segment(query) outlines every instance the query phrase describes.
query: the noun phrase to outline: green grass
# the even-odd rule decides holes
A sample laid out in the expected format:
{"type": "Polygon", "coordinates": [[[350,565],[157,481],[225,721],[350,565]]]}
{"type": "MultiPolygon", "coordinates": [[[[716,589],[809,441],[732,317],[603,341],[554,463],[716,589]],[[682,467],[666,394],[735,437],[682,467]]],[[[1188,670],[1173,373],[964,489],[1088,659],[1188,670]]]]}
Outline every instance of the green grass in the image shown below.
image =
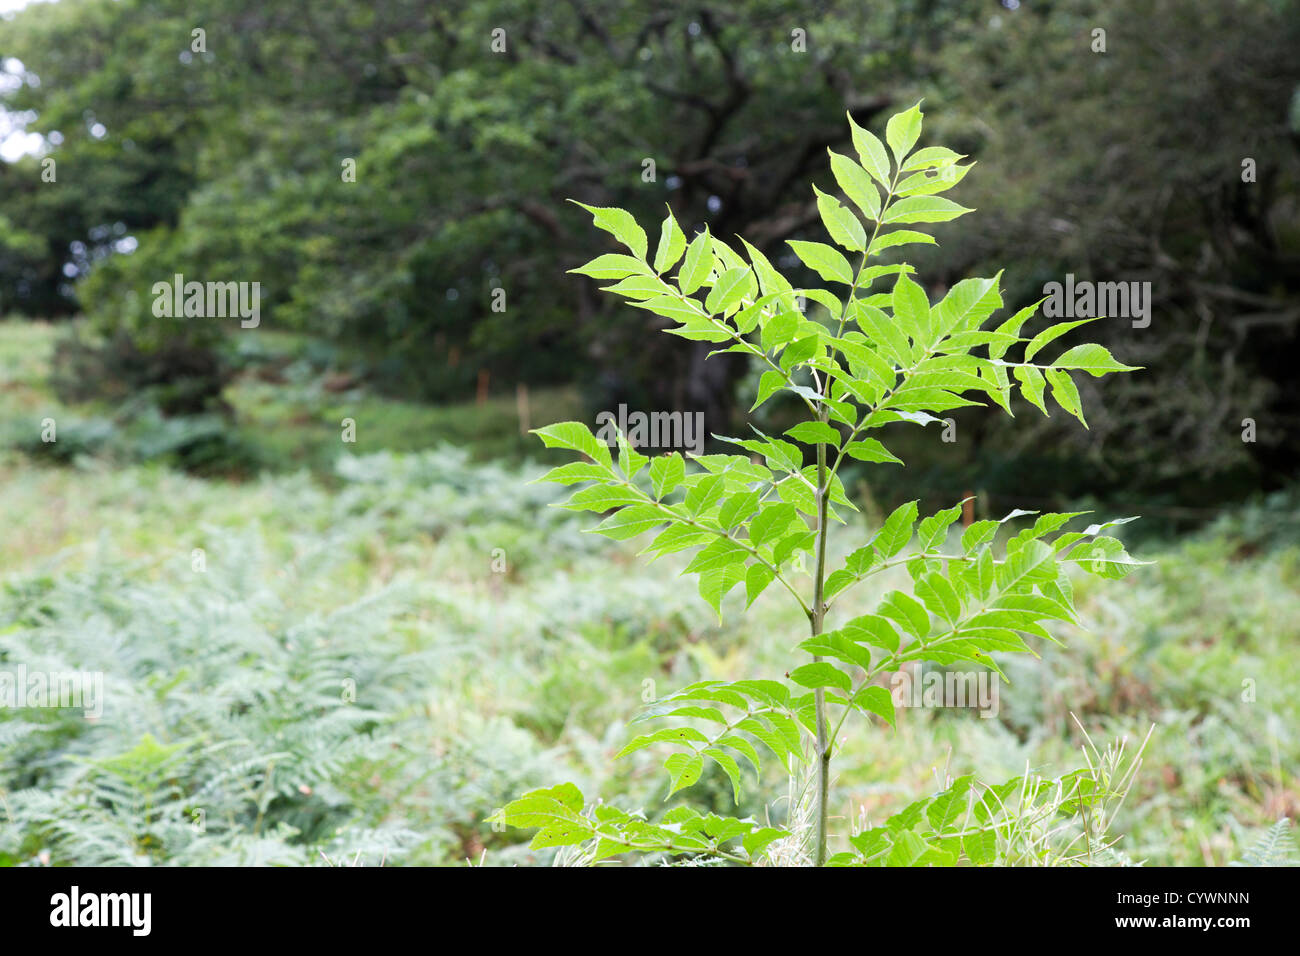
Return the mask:
{"type": "MultiPolygon", "coordinates": [[[[0,864],[251,863],[547,863],[552,857],[483,822],[500,805],[530,788],[569,779],[624,806],[664,809],[665,778],[652,749],[612,762],[645,695],[666,692],[695,679],[764,676],[786,669],[807,624],[772,591],[720,627],[669,558],[646,566],[635,548],[583,533],[584,519],[551,507],[560,489],[527,483],[539,469],[504,459],[521,451],[513,398],[459,408],[430,408],[317,389],[323,370],[278,386],[246,378],[235,388],[236,425],[287,464],[234,482],[91,450],[64,465],[11,449],[0,454],[0,665],[103,671],[107,703],[98,721],[64,709],[0,709],[0,864]],[[357,445],[338,443],[337,420],[357,419],[357,445]],[[474,455],[441,442],[473,443],[474,455]]],[[[1238,858],[1274,820],[1300,812],[1300,706],[1291,690],[1300,685],[1300,497],[1282,496],[1227,515],[1198,534],[1138,552],[1158,563],[1119,582],[1078,581],[1085,630],[1066,630],[1064,648],[1010,664],[998,716],[903,709],[895,732],[850,721],[837,767],[836,812],[877,821],[935,788],[944,772],[1003,779],[1030,768],[1054,775],[1081,764],[1075,714],[1096,740],[1125,735],[1134,743],[1157,724],[1135,787],[1114,830],[1129,857],[1153,864],[1224,864],[1238,858]]],[[[55,406],[41,384],[50,329],[0,324],[0,418],[25,422],[55,406]]],[[[711,777],[676,798],[734,813],[728,781],[711,777]]],[[[537,401],[534,424],[561,417],[567,396],[537,401]]],[[[786,807],[776,800],[738,810],[780,820],[786,807]]],[[[875,599],[864,588],[844,613],[864,611],[875,599]]],[[[91,416],[104,410],[55,408],[58,414],[91,416]]],[[[784,793],[784,780],[771,778],[766,793],[784,793]]]]}
{"type": "Polygon", "coordinates": [[[475,460],[521,462],[540,453],[527,428],[580,416],[580,399],[573,388],[530,389],[522,407],[518,394],[489,394],[480,402],[441,406],[381,398],[346,373],[329,365],[330,354],[301,336],[259,331],[255,347],[245,344],[236,355],[242,368],[224,394],[233,413],[164,420],[145,400],[123,409],[92,401],[72,408],[59,400],[48,384],[51,359],[60,326],[11,320],[0,322],[0,449],[19,449],[43,458],[68,461],[86,453],[121,464],[155,461],[221,477],[243,478],[264,471],[310,471],[330,481],[335,460],[344,452],[417,451],[445,443],[469,448],[475,460]],[[54,419],[58,441],[42,442],[42,421],[54,419]],[[344,441],[344,419],[351,419],[354,442],[344,441]]]}
{"type": "MultiPolygon", "coordinates": [[[[490,396],[482,403],[440,407],[376,397],[357,387],[341,394],[324,391],[318,378],[296,388],[244,378],[228,390],[228,399],[237,411],[237,434],[255,450],[259,460],[284,466],[289,463],[323,472],[340,452],[351,448],[342,441],[344,419],[354,421],[357,447],[405,452],[416,451],[442,443],[471,447],[475,459],[518,461],[536,452],[536,440],[522,429],[515,396],[490,396]]],[[[528,399],[530,427],[576,417],[580,410],[575,393],[569,389],[532,390],[528,399]]]]}

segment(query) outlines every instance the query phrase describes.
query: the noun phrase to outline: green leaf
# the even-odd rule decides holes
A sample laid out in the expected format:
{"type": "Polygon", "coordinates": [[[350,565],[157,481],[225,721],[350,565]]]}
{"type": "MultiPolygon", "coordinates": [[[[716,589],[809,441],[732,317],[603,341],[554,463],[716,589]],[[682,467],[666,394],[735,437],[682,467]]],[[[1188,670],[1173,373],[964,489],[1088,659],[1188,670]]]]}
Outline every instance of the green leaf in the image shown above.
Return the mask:
{"type": "Polygon", "coordinates": [[[1053,368],[1062,369],[1073,369],[1086,371],[1094,377],[1101,377],[1108,373],[1138,370],[1137,368],[1124,365],[1115,360],[1107,349],[1097,344],[1081,344],[1066,351],[1052,363],[1053,368]]]}
{"type": "MultiPolygon", "coordinates": [[[[773,563],[779,566],[789,559],[797,551],[812,551],[816,540],[816,533],[810,530],[804,530],[790,533],[781,538],[773,547],[773,563]]],[[[802,503],[801,509],[812,517],[816,512],[813,496],[809,493],[808,500],[802,503]]]]}
{"type": "Polygon", "coordinates": [[[679,288],[684,295],[690,295],[703,285],[714,267],[714,259],[708,230],[706,229],[697,234],[687,247],[684,261],[677,278],[679,288]]]}
{"type": "Polygon", "coordinates": [[[561,506],[567,509],[578,511],[605,511],[631,504],[644,503],[644,497],[632,488],[619,485],[597,485],[578,490],[561,506]]]}
{"type": "Polygon", "coordinates": [[[771,317],[763,327],[760,340],[764,352],[771,352],[789,343],[795,336],[801,324],[804,320],[799,313],[792,311],[783,311],[771,317]]]}
{"type": "Polygon", "coordinates": [[[854,303],[853,316],[858,325],[871,341],[879,345],[889,359],[902,369],[911,365],[911,347],[896,323],[880,309],[859,301],[854,303]]]}
{"type": "MultiPolygon", "coordinates": [[[[1009,319],[1002,323],[995,332],[1001,335],[1009,335],[1013,337],[1018,337],[1021,328],[1027,319],[1033,315],[1044,300],[1040,300],[1020,310],[1009,319]]],[[[1005,354],[1011,343],[1000,343],[989,346],[989,356],[993,359],[1001,359],[1005,354]]]]}
{"type": "Polygon", "coordinates": [[[796,668],[790,672],[790,679],[799,684],[810,689],[815,689],[825,687],[834,687],[847,692],[851,689],[851,680],[848,676],[832,665],[826,662],[813,662],[796,668]]]}
{"type": "Polygon", "coordinates": [[[892,591],[886,595],[879,605],[880,613],[901,625],[906,631],[919,639],[926,638],[930,628],[930,618],[923,605],[912,597],[901,591],[892,591]]]}
{"type": "Polygon", "coordinates": [[[539,436],[547,448],[564,448],[579,451],[600,464],[612,470],[612,457],[608,446],[597,439],[586,425],[580,422],[561,422],[531,431],[539,436]]]}
{"type": "Polygon", "coordinates": [[[972,568],[968,570],[968,579],[978,598],[987,599],[994,585],[996,570],[991,550],[985,549],[979,555],[972,568]]]}
{"type": "Polygon", "coordinates": [[[601,466],[591,462],[572,462],[553,469],[533,481],[538,482],[553,482],[566,485],[586,481],[607,481],[610,477],[610,472],[601,466]]]}
{"type": "Polygon", "coordinates": [[[577,201],[574,203],[592,213],[594,224],[599,228],[611,233],[621,243],[629,248],[638,259],[644,260],[647,250],[647,238],[645,232],[636,222],[633,216],[624,210],[614,207],[593,207],[577,201]]]}
{"type": "Polygon", "coordinates": [[[757,598],[771,583],[775,578],[775,574],[767,565],[755,562],[749,565],[746,570],[745,577],[746,597],[747,607],[753,603],[757,598]]]}
{"type": "MultiPolygon", "coordinates": [[[[840,384],[864,404],[873,404],[879,395],[893,388],[897,379],[893,365],[882,356],[879,350],[868,345],[864,333],[850,331],[843,338],[831,340],[848,360],[854,376],[865,378],[877,391],[861,388],[862,382],[854,378],[838,375],[840,384]]],[[[833,370],[827,369],[830,374],[836,374],[833,370]]]]}
{"type": "Polygon", "coordinates": [[[886,859],[886,865],[892,867],[910,867],[918,864],[929,849],[928,845],[914,833],[909,830],[895,835],[893,848],[886,859]]]}
{"type": "Polygon", "coordinates": [[[706,298],[705,307],[709,312],[715,314],[725,312],[745,297],[751,273],[747,267],[729,269],[721,275],[706,298]]]}
{"type": "Polygon", "coordinates": [[[902,551],[911,538],[913,525],[916,521],[918,514],[918,502],[914,500],[902,505],[895,509],[886,520],[876,538],[876,546],[883,557],[887,559],[902,551]]]}
{"type": "Polygon", "coordinates": [[[840,316],[845,306],[840,300],[825,289],[815,288],[805,288],[797,290],[797,295],[821,305],[831,317],[840,316]]]}
{"type": "Polygon", "coordinates": [[[941,832],[958,826],[959,822],[966,814],[968,803],[968,794],[974,779],[972,775],[966,775],[953,781],[949,788],[935,798],[926,809],[926,816],[934,830],[941,832]]]}
{"type": "Polygon", "coordinates": [[[885,190],[889,189],[891,181],[891,164],[884,146],[876,136],[858,125],[849,114],[850,131],[855,150],[858,154],[863,167],[885,190]]]}
{"type": "Polygon", "coordinates": [[[849,444],[845,449],[845,453],[855,459],[868,462],[881,463],[896,463],[902,465],[902,460],[893,455],[880,441],[870,438],[864,438],[849,444]]]}
{"type": "Polygon", "coordinates": [[[541,826],[557,822],[581,818],[583,800],[581,791],[571,783],[563,783],[555,787],[531,791],[506,806],[503,811],[506,822],[518,827],[541,826]]]}
{"type": "Polygon", "coordinates": [[[853,272],[849,262],[837,249],[823,243],[794,240],[789,240],[788,244],[801,261],[825,280],[840,282],[846,285],[851,285],[853,281],[853,272]]]}
{"type": "Polygon", "coordinates": [[[1114,579],[1122,578],[1142,564],[1127,554],[1121,542],[1114,538],[1106,536],[1096,537],[1081,553],[1072,553],[1069,560],[1076,561],[1082,569],[1103,578],[1114,579]]]}
{"type": "Polygon", "coordinates": [[[1070,414],[1079,420],[1086,429],[1087,425],[1083,415],[1081,401],[1077,388],[1067,372],[1054,368],[1049,368],[1044,374],[1051,387],[1053,398],[1070,414]]]}
{"type": "MultiPolygon", "coordinates": [[[[765,715],[767,719],[775,729],[791,753],[797,753],[801,750],[802,742],[799,727],[794,720],[782,713],[770,712],[765,715]]],[[[786,692],[783,685],[765,681],[764,684],[771,684],[780,690],[781,694],[771,697],[768,702],[771,706],[780,706],[786,692]]],[[[760,683],[758,682],[737,682],[737,685],[748,683],[760,683]]]]}
{"type": "Polygon", "coordinates": [[[921,149],[910,155],[906,162],[901,165],[901,172],[909,172],[921,169],[948,166],[966,157],[948,148],[940,146],[933,146],[921,149]]]}
{"type": "Polygon", "coordinates": [[[997,534],[1000,522],[985,519],[971,523],[963,532],[961,539],[963,551],[968,554],[984,544],[992,541],[997,534]]]}
{"type": "MultiPolygon", "coordinates": [[[[645,309],[683,323],[697,323],[704,328],[713,328],[698,302],[689,299],[683,300],[677,296],[666,295],[639,302],[628,303],[634,307],[645,309]]],[[[720,332],[723,339],[728,337],[725,332],[720,332]]]]}
{"type": "Polygon", "coordinates": [[[879,194],[869,175],[860,165],[849,158],[828,149],[832,172],[838,184],[848,198],[858,206],[868,218],[876,221],[879,217],[881,206],[879,194]]]}
{"type": "Polygon", "coordinates": [[[605,254],[598,256],[583,266],[567,271],[570,273],[586,275],[598,279],[621,279],[635,275],[645,275],[647,271],[644,263],[633,257],[621,254],[605,254]]]}
{"type": "Polygon", "coordinates": [[[762,374],[754,403],[751,407],[750,411],[757,409],[774,394],[786,386],[786,379],[783,374],[773,369],[770,369],[762,374]]]}
{"type": "Polygon", "coordinates": [[[859,853],[862,860],[869,863],[874,862],[879,866],[880,860],[892,847],[888,832],[885,828],[880,827],[864,831],[849,838],[850,842],[859,853]]]}
{"type": "MultiPolygon", "coordinates": [[[[661,532],[641,553],[657,552],[661,554],[675,553],[704,544],[716,538],[714,533],[683,524],[673,524],[661,532]]],[[[665,516],[663,520],[672,520],[665,516]]]]}
{"type": "Polygon", "coordinates": [[[876,236],[868,250],[868,255],[875,255],[887,248],[907,244],[926,244],[937,245],[936,241],[931,235],[911,230],[896,230],[876,236]]]}
{"type": "Polygon", "coordinates": [[[703,770],[703,758],[698,754],[674,753],[665,760],[664,765],[671,777],[671,787],[667,796],[671,797],[674,793],[691,786],[698,782],[703,770]]]}
{"type": "Polygon", "coordinates": [[[950,166],[918,172],[901,181],[896,188],[896,195],[903,197],[919,195],[929,195],[944,191],[958,184],[970,170],[973,164],[963,166],[950,166]]]}
{"type": "Polygon", "coordinates": [[[714,255],[720,265],[718,273],[734,268],[747,268],[745,261],[724,242],[715,236],[711,238],[714,255]]]}
{"type": "Polygon", "coordinates": [[[684,570],[684,574],[709,571],[744,562],[748,556],[748,551],[729,538],[719,537],[700,551],[684,570]]]}
{"type": "Polygon", "coordinates": [[[602,287],[602,291],[610,292],[630,298],[643,300],[672,293],[672,288],[656,276],[638,276],[630,277],[610,286],[602,287]]]}
{"type": "Polygon", "coordinates": [[[807,362],[823,351],[821,342],[822,338],[822,332],[814,332],[814,333],[797,339],[782,351],[780,366],[787,373],[796,366],[807,362]]]}
{"type": "Polygon", "coordinates": [[[1026,543],[1024,547],[1008,555],[1003,564],[996,567],[996,578],[998,589],[1004,592],[1010,591],[1022,585],[1040,584],[1054,580],[1056,576],[1055,558],[1053,550],[1041,541],[1034,540],[1026,543]]]}
{"type": "Polygon", "coordinates": [[[724,530],[732,528],[749,518],[757,509],[759,505],[759,492],[751,490],[737,493],[729,497],[721,507],[718,517],[718,526],[724,530]]]}
{"type": "Polygon", "coordinates": [[[814,187],[819,213],[824,224],[833,241],[843,248],[853,251],[865,251],[867,236],[860,220],[837,200],[814,187]]]}
{"type": "Polygon", "coordinates": [[[749,255],[762,292],[764,297],[792,293],[792,286],[771,264],[764,254],[742,238],[742,241],[749,255]]]}
{"type": "Polygon", "coordinates": [[[681,257],[686,247],[686,237],[670,211],[662,223],[660,238],[654,259],[653,268],[656,273],[661,274],[676,264],[681,257]]]}
{"type": "Polygon", "coordinates": [[[1040,349],[1062,335],[1075,328],[1096,320],[1091,318],[1055,324],[1040,332],[1032,338],[1026,347],[1024,358],[1026,362],[1030,362],[1040,349]]]}
{"type": "Polygon", "coordinates": [[[593,836],[594,832],[590,824],[584,822],[571,822],[554,824],[541,828],[530,843],[529,848],[534,850],[552,847],[581,844],[593,836]]]}
{"type": "Polygon", "coordinates": [[[894,315],[896,321],[904,332],[915,341],[928,343],[930,339],[930,307],[924,291],[920,286],[905,275],[900,275],[895,285],[892,298],[894,315]]]}
{"type": "Polygon", "coordinates": [[[981,866],[993,863],[997,856],[997,835],[995,830],[991,829],[965,833],[961,838],[963,851],[974,865],[981,866]]]}
{"type": "Polygon", "coordinates": [[[733,690],[728,683],[720,681],[698,681],[668,696],[665,700],[700,700],[720,702],[743,709],[749,707],[745,697],[733,690]]]}
{"type": "Polygon", "coordinates": [[[891,653],[896,653],[900,645],[899,637],[893,624],[883,616],[876,614],[868,614],[857,617],[846,624],[842,630],[851,639],[887,650],[891,653]]]}
{"type": "Polygon", "coordinates": [[[696,516],[706,511],[721,500],[726,491],[726,478],[722,475],[708,475],[699,478],[687,493],[684,504],[690,515],[696,516]]]}
{"type": "Polygon", "coordinates": [[[853,702],[861,710],[872,713],[882,718],[892,727],[896,727],[896,716],[895,709],[891,694],[886,688],[878,686],[870,686],[861,690],[853,702]]]}
{"type": "Polygon", "coordinates": [[[944,298],[932,311],[936,318],[937,331],[941,336],[956,330],[969,330],[979,328],[1002,302],[996,278],[971,278],[959,281],[952,287],[944,298]]]}
{"type": "Polygon", "coordinates": [[[919,137],[922,127],[923,116],[918,103],[907,110],[892,116],[886,123],[886,139],[896,161],[901,165],[904,159],[911,151],[919,137]]]}
{"type": "Polygon", "coordinates": [[[740,793],[740,780],[741,776],[739,767],[733,757],[715,747],[704,748],[702,752],[724,770],[733,785],[733,801],[739,805],[740,793]]]}
{"type": "Polygon", "coordinates": [[[773,842],[788,835],[786,831],[770,827],[765,827],[753,831],[742,840],[742,845],[746,852],[751,858],[755,858],[773,842]]]}
{"type": "Polygon", "coordinates": [[[841,436],[835,428],[824,422],[803,421],[788,429],[785,433],[796,440],[808,444],[828,444],[838,448],[841,436]]]}
{"type": "Polygon", "coordinates": [[[745,577],[745,565],[739,562],[701,573],[698,588],[699,594],[721,619],[720,605],[722,600],[730,590],[745,577]]]}
{"type": "Polygon", "coordinates": [[[797,512],[793,505],[782,502],[765,505],[749,524],[749,540],[755,546],[777,539],[797,520],[797,512]]]}
{"type": "Polygon", "coordinates": [[[660,500],[679,486],[685,476],[685,461],[677,451],[666,455],[655,457],[649,465],[649,474],[654,490],[656,499],[660,500]]]}
{"type": "Polygon", "coordinates": [[[841,631],[829,631],[801,642],[798,648],[818,656],[833,657],[846,663],[867,670],[871,665],[871,654],[869,650],[847,636],[841,631]]]}
{"type": "Polygon", "coordinates": [[[900,199],[891,205],[883,214],[883,221],[887,223],[944,222],[952,220],[973,210],[940,196],[913,196],[900,199]]]}
{"type": "Polygon", "coordinates": [[[1021,394],[1045,415],[1049,414],[1042,397],[1045,385],[1044,377],[1038,369],[1031,366],[1013,366],[1013,373],[1021,385],[1021,394]]]}
{"type": "Polygon", "coordinates": [[[730,722],[718,708],[689,705],[681,706],[668,701],[662,701],[644,711],[632,721],[636,722],[670,716],[691,717],[711,721],[728,727],[730,722]]]}
{"type": "Polygon", "coordinates": [[[634,537],[659,526],[670,519],[652,505],[638,504],[623,508],[600,523],[593,531],[616,540],[624,540],[634,537]]]}
{"type": "Polygon", "coordinates": [[[629,441],[626,435],[620,431],[616,439],[619,451],[619,466],[630,482],[649,460],[648,456],[636,450],[629,441]]]}
{"type": "Polygon", "coordinates": [[[783,760],[788,756],[793,755],[804,762],[800,753],[791,749],[787,744],[781,734],[774,732],[761,718],[754,716],[744,718],[735,724],[736,729],[749,733],[781,759],[783,760]]]}
{"type": "Polygon", "coordinates": [[[914,587],[916,594],[923,602],[931,614],[945,619],[951,624],[956,623],[961,614],[962,604],[956,592],[946,578],[937,573],[932,572],[925,575],[915,582],[914,587]]]}
{"type": "Polygon", "coordinates": [[[917,530],[918,542],[922,550],[929,551],[934,549],[946,539],[948,529],[960,515],[963,506],[959,504],[939,512],[922,520],[917,530]]]}

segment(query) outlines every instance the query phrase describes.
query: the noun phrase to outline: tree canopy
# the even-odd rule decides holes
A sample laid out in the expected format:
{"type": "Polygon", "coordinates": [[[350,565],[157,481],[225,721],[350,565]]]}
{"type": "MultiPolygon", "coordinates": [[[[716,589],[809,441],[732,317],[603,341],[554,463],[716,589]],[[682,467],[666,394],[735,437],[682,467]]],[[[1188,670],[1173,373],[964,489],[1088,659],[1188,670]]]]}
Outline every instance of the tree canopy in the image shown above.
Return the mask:
{"type": "MultiPolygon", "coordinates": [[[[817,209],[800,185],[809,178],[834,192],[827,151],[846,147],[845,110],[863,127],[924,96],[930,134],[989,166],[953,194],[982,213],[974,233],[928,251],[917,266],[949,285],[992,261],[1013,263],[1006,285],[1026,305],[1068,272],[1096,281],[1151,281],[1156,316],[1149,329],[1109,320],[1095,335],[1129,340],[1129,357],[1153,371],[1096,397],[1092,437],[1053,436],[1079,453],[1128,428],[1131,456],[1196,456],[1208,470],[1282,474],[1296,463],[1283,438],[1300,423],[1285,354],[1300,320],[1297,198],[1300,193],[1300,17],[1292,0],[1060,0],[1035,4],[933,0],[633,4],[523,0],[453,4],[316,0],[303,8],[243,0],[63,0],[26,9],[0,25],[1,105],[44,139],[44,152],[0,168],[0,309],[49,316],[85,311],[97,327],[154,348],[179,338],[216,346],[221,329],[154,318],[148,288],[174,275],[261,282],[265,326],[320,334],[367,357],[376,379],[397,392],[439,399],[462,393],[486,369],[495,382],[576,382],[603,408],[619,400],[704,410],[712,423],[728,419],[743,361],[645,344],[650,317],[604,303],[590,280],[565,272],[586,257],[586,215],[566,198],[659,220],[666,204],[689,234],[705,226],[724,239],[743,234],[783,268],[799,267],[785,243],[815,229],[817,209]],[[1238,447],[1219,439],[1248,416],[1261,422],[1259,442],[1238,447]],[[42,179],[44,158],[56,161],[56,181],[42,179]]],[[[999,426],[972,409],[975,432],[999,426]]],[[[1117,476],[1127,465],[1123,450],[1106,461],[1117,476]]]]}

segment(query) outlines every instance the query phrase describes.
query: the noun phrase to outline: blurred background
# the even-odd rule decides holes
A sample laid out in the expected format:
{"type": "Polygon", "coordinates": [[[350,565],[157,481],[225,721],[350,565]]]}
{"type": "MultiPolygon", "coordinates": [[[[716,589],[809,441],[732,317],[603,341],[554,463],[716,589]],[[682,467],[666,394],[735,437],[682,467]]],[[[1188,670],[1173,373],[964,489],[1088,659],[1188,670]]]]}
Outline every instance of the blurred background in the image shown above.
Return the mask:
{"type": "MultiPolygon", "coordinates": [[[[647,570],[632,548],[588,537],[531,479],[548,459],[526,429],[619,408],[703,412],[708,433],[736,434],[758,373],[671,336],[570,270],[606,248],[586,213],[564,200],[620,206],[655,224],[667,203],[686,230],[745,237],[798,281],[786,240],[819,237],[811,183],[833,190],[826,148],[848,151],[846,111],[868,129],[923,98],[926,144],[946,144],[978,162],[952,196],[978,212],[936,230],[940,244],[909,256],[933,299],[960,278],[1002,270],[1007,307],[1021,308],[1064,279],[1151,283],[1150,324],[1104,319],[1088,329],[1138,373],[1080,383],[1090,428],[1025,407],[956,409],[956,442],[924,429],[896,444],[908,472],[861,464],[845,478],[867,525],[908,497],[932,511],[975,493],[980,517],[1021,507],[1134,515],[1129,549],[1160,564],[1086,596],[1090,626],[1041,659],[1016,663],[999,718],[909,712],[895,737],[864,730],[842,772],[848,813],[886,813],[933,784],[936,767],[1005,774],[1078,763],[1075,715],[1103,737],[1157,730],[1119,832],[1133,861],[1218,865],[1238,858],[1263,827],[1298,810],[1300,596],[1300,394],[1294,379],[1300,297],[1300,6],[1292,0],[939,0],[687,3],[178,0],[4,0],[0,27],[0,661],[105,672],[106,716],[0,708],[0,863],[527,862],[538,857],[482,819],[525,788],[571,778],[645,804],[661,800],[659,770],[646,752],[611,766],[648,679],[665,692],[696,677],[743,677],[782,666],[802,624],[772,596],[719,627],[666,560],[647,570]],[[155,316],[153,284],[185,280],[260,283],[260,322],[155,316]]],[[[769,402],[755,421],[778,429],[793,410],[769,402]]],[[[703,796],[734,812],[725,779],[703,796]]]]}

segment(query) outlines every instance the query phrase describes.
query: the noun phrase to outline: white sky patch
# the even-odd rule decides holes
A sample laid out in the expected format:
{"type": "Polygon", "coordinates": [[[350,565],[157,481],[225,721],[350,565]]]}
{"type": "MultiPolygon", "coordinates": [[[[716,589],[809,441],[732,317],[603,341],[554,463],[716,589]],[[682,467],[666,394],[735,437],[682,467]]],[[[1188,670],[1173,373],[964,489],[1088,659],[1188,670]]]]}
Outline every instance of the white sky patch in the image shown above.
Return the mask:
{"type": "Polygon", "coordinates": [[[35,3],[46,2],[56,2],[56,0],[0,0],[0,16],[5,16],[6,19],[13,13],[35,3]]]}
{"type": "MultiPolygon", "coordinates": [[[[13,131],[0,142],[0,160],[10,163],[16,162],[24,156],[39,154],[44,144],[44,139],[38,134],[13,131]]],[[[3,125],[3,117],[0,117],[0,125],[3,125]]]]}
{"type": "MultiPolygon", "coordinates": [[[[26,122],[30,121],[25,114],[12,114],[0,108],[0,161],[12,163],[27,155],[38,155],[45,146],[45,140],[39,134],[27,132],[24,128],[26,122]]],[[[0,94],[6,92],[13,84],[21,82],[23,64],[12,58],[7,58],[0,66],[0,94]]],[[[53,2],[58,0],[0,0],[0,18],[9,20],[20,10],[34,4],[53,2]]]]}

